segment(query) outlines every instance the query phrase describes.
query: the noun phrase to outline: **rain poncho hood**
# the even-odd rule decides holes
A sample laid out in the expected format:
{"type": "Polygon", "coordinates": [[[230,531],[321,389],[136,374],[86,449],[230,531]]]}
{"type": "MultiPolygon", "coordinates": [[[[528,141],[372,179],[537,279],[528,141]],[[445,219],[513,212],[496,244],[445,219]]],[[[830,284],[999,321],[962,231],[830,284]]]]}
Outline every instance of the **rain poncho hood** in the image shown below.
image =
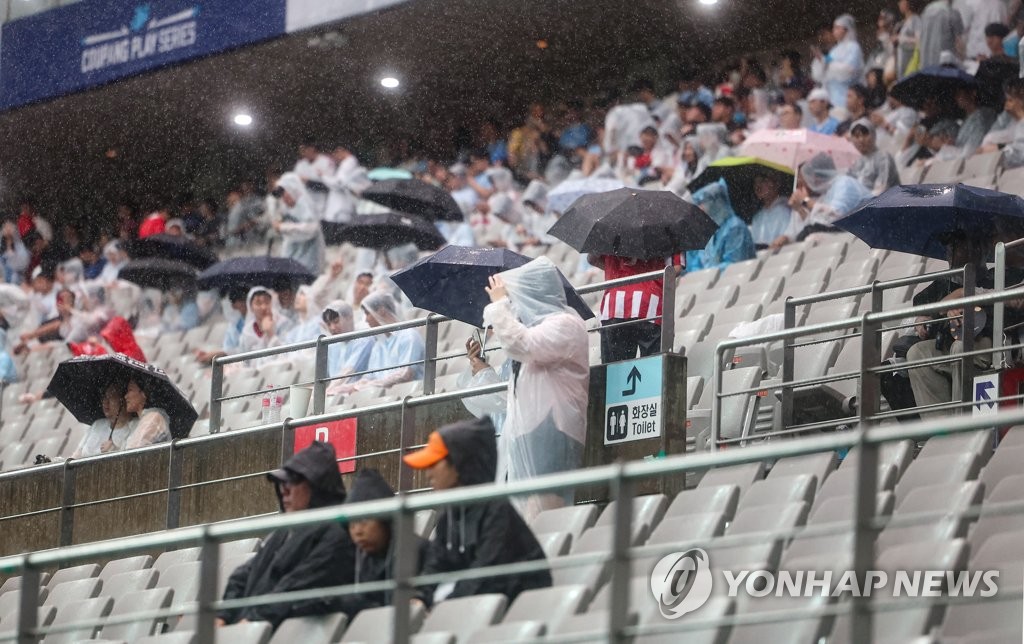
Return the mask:
{"type": "Polygon", "coordinates": [[[363,300],[361,304],[362,308],[375,318],[383,325],[392,324],[399,321],[398,308],[398,303],[390,293],[378,290],[367,295],[363,300]]]}
{"type": "Polygon", "coordinates": [[[815,194],[822,195],[826,193],[835,177],[839,174],[831,157],[824,153],[819,153],[803,164],[800,169],[800,173],[810,190],[815,194]]]}
{"type": "Polygon", "coordinates": [[[527,186],[522,195],[520,200],[522,204],[532,203],[542,212],[547,210],[547,200],[548,188],[546,184],[538,180],[533,180],[527,186]]]}
{"type": "Polygon", "coordinates": [[[709,216],[720,226],[729,218],[735,215],[729,196],[727,185],[723,178],[698,190],[692,197],[695,204],[703,207],[709,216]]]}
{"type": "Polygon", "coordinates": [[[373,469],[364,469],[357,472],[347,497],[347,503],[356,503],[375,500],[391,498],[395,495],[395,492],[378,471],[373,469]]]}
{"type": "Polygon", "coordinates": [[[283,240],[281,254],[301,263],[315,274],[320,273],[324,261],[325,245],[320,225],[320,217],[313,201],[299,175],[293,172],[289,172],[282,175],[277,182],[278,187],[284,188],[295,200],[295,205],[288,207],[282,202],[283,212],[280,233],[283,240]]]}
{"type": "MultiPolygon", "coordinates": [[[[308,482],[312,491],[309,508],[317,508],[340,504],[346,502],[346,491],[339,471],[334,447],[329,443],[317,441],[288,459],[280,469],[291,475],[299,475],[308,482]]],[[[273,481],[273,476],[281,470],[268,474],[268,478],[273,481]]],[[[278,490],[278,498],[280,504],[280,494],[278,490]]]]}
{"type": "Polygon", "coordinates": [[[535,326],[549,316],[574,311],[568,307],[563,286],[557,269],[549,258],[542,256],[514,269],[498,274],[505,282],[512,307],[521,321],[528,327],[535,326]]]}

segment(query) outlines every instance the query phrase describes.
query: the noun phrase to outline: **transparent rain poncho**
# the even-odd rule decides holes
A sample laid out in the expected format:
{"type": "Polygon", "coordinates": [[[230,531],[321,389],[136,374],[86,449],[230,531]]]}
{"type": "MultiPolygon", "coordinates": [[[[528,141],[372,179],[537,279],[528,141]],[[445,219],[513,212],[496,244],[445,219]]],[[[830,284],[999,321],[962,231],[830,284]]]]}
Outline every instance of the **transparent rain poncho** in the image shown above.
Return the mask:
{"type": "Polygon", "coordinates": [[[325,251],[325,244],[316,207],[301,178],[292,171],[281,176],[277,182],[277,186],[283,188],[295,201],[294,206],[288,206],[282,201],[282,211],[280,233],[282,240],[281,255],[298,261],[315,274],[319,274],[323,268],[325,251]]]}
{"type": "MultiPolygon", "coordinates": [[[[574,469],[580,466],[585,438],[589,380],[589,346],[585,322],[567,304],[559,272],[548,258],[540,257],[520,267],[499,274],[506,284],[508,297],[488,305],[484,312],[485,326],[492,326],[497,342],[512,361],[512,374],[509,382],[507,416],[500,436],[508,463],[498,479],[522,480],[545,474],[574,469]]],[[[563,506],[571,500],[558,494],[545,494],[512,500],[527,519],[544,509],[563,506]]]]}

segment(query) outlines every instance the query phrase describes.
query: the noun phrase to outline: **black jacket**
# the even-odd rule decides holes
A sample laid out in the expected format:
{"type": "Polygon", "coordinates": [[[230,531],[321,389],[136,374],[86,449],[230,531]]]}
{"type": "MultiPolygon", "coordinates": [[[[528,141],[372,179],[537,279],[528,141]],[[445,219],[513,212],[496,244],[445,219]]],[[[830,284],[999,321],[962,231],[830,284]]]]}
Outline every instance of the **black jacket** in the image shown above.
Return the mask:
{"type": "MultiPolygon", "coordinates": [[[[439,520],[426,572],[458,571],[495,565],[546,559],[543,550],[525,521],[507,500],[494,500],[473,505],[445,509],[439,520]]],[[[493,424],[487,417],[450,425],[439,430],[449,453],[449,459],[458,473],[459,487],[494,483],[497,464],[497,449],[493,424]]],[[[464,580],[457,582],[450,598],[490,593],[506,594],[510,602],[522,591],[551,586],[550,572],[545,569],[534,573],[502,577],[464,580]]]]}
{"type": "MultiPolygon", "coordinates": [[[[393,579],[393,565],[395,541],[392,537],[385,553],[374,555],[369,554],[356,546],[354,556],[355,579],[357,584],[383,581],[393,579]]],[[[380,499],[392,498],[395,493],[377,470],[367,469],[358,472],[348,497],[348,503],[355,503],[380,499]]],[[[343,598],[340,609],[352,617],[361,610],[392,604],[392,592],[386,591],[361,593],[343,598]]],[[[430,555],[429,541],[416,536],[418,552],[418,570],[422,571],[430,555]]],[[[434,586],[422,586],[417,588],[414,596],[429,606],[433,598],[434,586]]],[[[390,532],[390,521],[384,521],[390,532]]]]}
{"type": "MultiPolygon", "coordinates": [[[[347,584],[354,580],[354,548],[345,526],[338,522],[289,530],[277,530],[270,534],[254,557],[234,571],[230,577],[224,595],[225,600],[282,592],[347,584]]],[[[345,492],[338,468],[333,446],[315,441],[312,446],[298,453],[285,463],[284,469],[305,478],[313,489],[311,508],[344,503],[345,492]]],[[[244,619],[270,622],[275,629],[286,618],[318,612],[314,603],[302,602],[297,604],[283,603],[220,612],[218,616],[229,624],[244,619]]]]}

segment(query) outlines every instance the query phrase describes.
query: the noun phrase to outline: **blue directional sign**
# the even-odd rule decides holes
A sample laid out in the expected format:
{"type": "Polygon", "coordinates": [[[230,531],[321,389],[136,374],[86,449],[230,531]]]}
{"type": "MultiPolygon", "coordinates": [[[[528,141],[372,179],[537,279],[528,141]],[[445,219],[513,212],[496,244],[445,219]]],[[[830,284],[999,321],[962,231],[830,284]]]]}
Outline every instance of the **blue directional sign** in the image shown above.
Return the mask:
{"type": "Polygon", "coordinates": [[[662,433],[662,386],[663,358],[659,355],[640,359],[609,364],[606,369],[605,420],[605,445],[659,437],[662,433]]]}
{"type": "Polygon", "coordinates": [[[976,376],[973,381],[974,387],[973,403],[977,403],[972,407],[972,415],[979,415],[994,414],[998,412],[998,403],[994,401],[1000,397],[999,372],[995,373],[976,376]]]}

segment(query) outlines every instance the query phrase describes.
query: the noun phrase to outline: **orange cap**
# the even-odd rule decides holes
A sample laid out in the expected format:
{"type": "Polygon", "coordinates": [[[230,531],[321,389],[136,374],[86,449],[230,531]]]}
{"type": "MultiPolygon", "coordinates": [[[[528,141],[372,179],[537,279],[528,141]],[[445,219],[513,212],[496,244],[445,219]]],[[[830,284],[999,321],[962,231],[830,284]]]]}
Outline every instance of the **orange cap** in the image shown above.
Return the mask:
{"type": "Polygon", "coordinates": [[[449,452],[439,432],[435,431],[429,435],[426,446],[403,457],[403,461],[410,467],[414,469],[425,469],[431,467],[448,456],[449,452]]]}

